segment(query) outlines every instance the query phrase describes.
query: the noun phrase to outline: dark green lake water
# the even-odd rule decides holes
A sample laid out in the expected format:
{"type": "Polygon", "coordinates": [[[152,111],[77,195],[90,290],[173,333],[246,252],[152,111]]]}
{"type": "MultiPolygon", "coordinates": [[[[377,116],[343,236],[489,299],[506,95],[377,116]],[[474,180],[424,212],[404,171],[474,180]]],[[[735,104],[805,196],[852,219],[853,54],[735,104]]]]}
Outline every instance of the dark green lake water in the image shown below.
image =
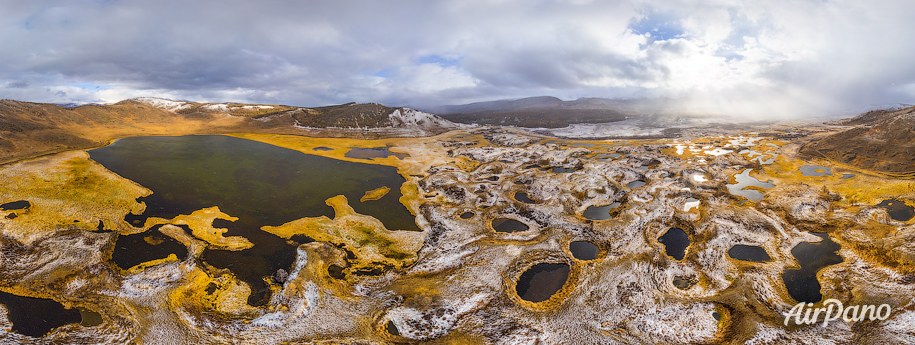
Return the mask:
{"type": "Polygon", "coordinates": [[[12,331],[18,333],[34,337],[40,337],[46,334],[53,329],[66,324],[80,322],[81,318],[79,310],[75,309],[66,309],[62,304],[50,299],[35,298],[15,295],[3,292],[0,292],[0,303],[5,306],[9,314],[9,319],[12,324],[12,331]]]}
{"type": "MultiPolygon", "coordinates": [[[[391,230],[418,230],[413,216],[400,201],[400,187],[405,181],[393,167],[349,162],[312,155],[255,141],[225,136],[181,136],[176,137],[136,137],[122,139],[108,146],[89,151],[91,158],[118,174],[152,190],[153,194],[140,200],[146,203],[147,209],[143,215],[127,215],[126,219],[134,224],[142,224],[148,216],[171,218],[207,207],[218,206],[222,212],[239,218],[237,222],[216,221],[216,226],[229,228],[225,236],[241,235],[255,244],[252,248],[240,251],[208,250],[201,256],[205,262],[216,267],[228,269],[252,287],[253,292],[248,302],[253,305],[263,305],[269,297],[269,288],[262,278],[273,275],[280,269],[288,270],[294,260],[296,246],[281,238],[260,230],[265,225],[276,226],[302,217],[333,216],[333,209],[324,204],[326,198],[344,194],[357,212],[377,217],[391,230]],[[391,187],[391,191],[380,200],[359,202],[364,192],[383,186],[391,187]]],[[[151,250],[148,242],[132,239],[118,242],[115,250],[141,252],[151,250]]]]}
{"type": "Polygon", "coordinates": [[[786,269],[783,274],[783,280],[790,295],[798,302],[816,303],[822,300],[821,286],[817,278],[818,271],[827,266],[841,263],[844,259],[836,253],[841,248],[825,233],[812,233],[823,240],[819,242],[802,242],[793,247],[791,252],[798,262],[800,267],[786,269]]]}
{"type": "Polygon", "coordinates": [[[533,302],[540,302],[548,300],[550,297],[561,289],[567,281],[570,270],[569,264],[561,263],[539,263],[530,268],[521,275],[516,286],[516,292],[522,299],[533,302]]]}
{"type": "Polygon", "coordinates": [[[685,256],[685,252],[690,243],[688,235],[680,228],[671,228],[663,235],[658,240],[659,242],[665,245],[665,250],[666,254],[678,260],[682,260],[685,256]]]}

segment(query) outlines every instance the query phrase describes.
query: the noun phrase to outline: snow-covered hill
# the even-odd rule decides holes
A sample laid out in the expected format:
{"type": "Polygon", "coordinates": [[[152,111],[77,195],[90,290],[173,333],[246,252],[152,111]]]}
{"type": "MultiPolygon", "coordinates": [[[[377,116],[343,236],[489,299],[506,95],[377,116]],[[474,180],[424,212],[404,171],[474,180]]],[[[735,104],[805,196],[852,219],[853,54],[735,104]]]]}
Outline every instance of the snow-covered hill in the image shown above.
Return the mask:
{"type": "Polygon", "coordinates": [[[393,128],[415,128],[427,130],[445,128],[457,128],[463,126],[447,120],[433,114],[428,113],[408,108],[401,108],[395,110],[388,115],[393,128]]]}

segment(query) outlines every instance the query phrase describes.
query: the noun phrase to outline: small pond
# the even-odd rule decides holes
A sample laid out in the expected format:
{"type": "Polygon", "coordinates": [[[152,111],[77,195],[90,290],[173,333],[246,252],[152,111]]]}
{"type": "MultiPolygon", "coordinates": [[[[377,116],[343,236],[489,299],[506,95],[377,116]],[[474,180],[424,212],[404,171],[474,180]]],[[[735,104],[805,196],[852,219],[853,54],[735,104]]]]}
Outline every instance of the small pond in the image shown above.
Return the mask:
{"type": "Polygon", "coordinates": [[[540,302],[548,300],[550,297],[561,289],[567,281],[570,270],[569,264],[561,263],[540,263],[531,267],[521,275],[516,285],[516,291],[519,297],[527,301],[534,302],[540,302]]]}
{"type": "Polygon", "coordinates": [[[756,202],[762,201],[764,194],[758,190],[749,188],[748,187],[762,188],[766,189],[774,187],[774,184],[767,182],[762,182],[750,176],[750,172],[754,169],[745,169],[743,172],[734,176],[736,183],[734,184],[727,184],[726,186],[729,192],[733,195],[741,196],[756,202]]]}
{"type": "Polygon", "coordinates": [[[730,257],[738,260],[754,262],[766,262],[772,260],[764,248],[758,246],[738,244],[728,250],[728,254],[730,257]]]}
{"type": "Polygon", "coordinates": [[[493,229],[497,232],[501,232],[508,233],[524,231],[528,230],[530,228],[526,224],[517,220],[508,218],[495,218],[491,223],[493,229]]]}
{"type": "Polygon", "coordinates": [[[515,200],[516,200],[523,203],[531,204],[535,204],[536,202],[529,197],[525,192],[516,192],[514,195],[515,200]]]}
{"type": "Polygon", "coordinates": [[[24,200],[20,200],[18,201],[14,201],[0,204],[0,210],[6,211],[15,210],[20,210],[27,209],[31,207],[31,202],[24,200]]]}
{"type": "Polygon", "coordinates": [[[575,168],[569,168],[557,166],[558,167],[552,167],[551,170],[554,173],[571,173],[577,171],[577,169],[575,168]]]}
{"type": "Polygon", "coordinates": [[[840,263],[844,260],[836,252],[841,248],[825,233],[812,233],[823,240],[819,242],[803,242],[796,245],[791,251],[801,268],[790,268],[785,270],[783,274],[783,280],[789,293],[796,301],[801,302],[815,303],[822,299],[821,286],[817,278],[817,273],[821,268],[840,263]]]}
{"type": "Polygon", "coordinates": [[[582,215],[585,218],[591,220],[605,220],[611,218],[611,211],[621,206],[620,202],[615,202],[608,205],[600,206],[595,206],[593,205],[586,208],[582,215]]]}
{"type": "Polygon", "coordinates": [[[898,221],[907,221],[915,217],[915,208],[907,204],[903,201],[895,199],[887,199],[876,205],[879,207],[885,208],[890,217],[891,218],[898,221]]]}
{"type": "Polygon", "coordinates": [[[644,181],[640,180],[637,180],[627,183],[627,187],[631,189],[633,189],[641,187],[645,185],[647,183],[644,181]]]}
{"type": "Polygon", "coordinates": [[[832,174],[831,168],[823,166],[815,165],[804,165],[799,168],[803,176],[831,176],[832,174]]]}
{"type": "Polygon", "coordinates": [[[669,230],[657,240],[664,245],[666,254],[678,260],[682,260],[685,256],[685,252],[690,243],[689,237],[682,229],[674,227],[669,229],[669,230]]]}
{"type": "Polygon", "coordinates": [[[570,251],[575,258],[581,260],[593,260],[597,258],[599,252],[599,248],[591,242],[585,241],[574,241],[570,243],[570,251]]]}
{"type": "Polygon", "coordinates": [[[352,148],[347,151],[344,156],[349,158],[353,158],[370,160],[376,158],[385,158],[391,156],[401,159],[407,156],[406,154],[390,152],[389,147],[377,147],[375,148],[352,148]]]}

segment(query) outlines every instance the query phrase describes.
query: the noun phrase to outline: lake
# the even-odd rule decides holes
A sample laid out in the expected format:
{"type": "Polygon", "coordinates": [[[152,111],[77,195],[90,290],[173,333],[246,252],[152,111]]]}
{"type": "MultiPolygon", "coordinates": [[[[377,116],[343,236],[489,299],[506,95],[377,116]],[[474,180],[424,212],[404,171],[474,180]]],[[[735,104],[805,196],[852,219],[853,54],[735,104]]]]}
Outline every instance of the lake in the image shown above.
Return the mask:
{"type": "MultiPolygon", "coordinates": [[[[405,181],[393,167],[349,162],[313,155],[254,141],[226,136],[137,137],[121,139],[108,146],[89,151],[90,157],[114,172],[152,190],[154,194],[139,199],[148,205],[143,215],[126,215],[125,220],[142,225],[148,217],[170,218],[217,205],[221,211],[239,219],[234,222],[217,220],[217,226],[230,229],[224,236],[243,236],[255,245],[251,248],[239,251],[208,249],[202,255],[203,261],[215,267],[228,269],[253,288],[247,303],[253,305],[264,305],[271,294],[263,278],[274,275],[280,268],[288,271],[295,258],[295,244],[261,230],[262,226],[277,226],[302,217],[334,216],[333,209],[325,204],[325,200],[336,195],[345,195],[356,212],[378,218],[390,230],[418,230],[414,217],[399,200],[401,196],[400,187],[405,181]],[[389,186],[391,192],[377,200],[359,202],[365,191],[389,186]]],[[[120,250],[143,252],[151,250],[149,244],[159,241],[143,241],[139,236],[116,246],[115,257],[120,250]]]]}

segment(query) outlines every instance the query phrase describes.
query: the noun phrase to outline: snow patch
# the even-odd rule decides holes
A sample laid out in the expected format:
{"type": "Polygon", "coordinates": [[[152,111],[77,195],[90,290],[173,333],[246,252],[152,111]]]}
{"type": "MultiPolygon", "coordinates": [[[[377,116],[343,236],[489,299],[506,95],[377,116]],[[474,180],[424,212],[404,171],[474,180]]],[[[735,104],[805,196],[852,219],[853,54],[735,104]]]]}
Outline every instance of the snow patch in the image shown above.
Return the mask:
{"type": "Polygon", "coordinates": [[[460,126],[450,121],[441,118],[433,114],[423,112],[407,108],[393,110],[395,111],[388,115],[393,127],[400,127],[425,129],[448,128],[456,128],[460,126]]]}
{"type": "Polygon", "coordinates": [[[161,98],[147,97],[141,97],[139,98],[135,98],[132,100],[139,102],[147,104],[153,106],[157,108],[163,109],[174,112],[190,108],[193,105],[189,102],[179,101],[161,98]]]}

